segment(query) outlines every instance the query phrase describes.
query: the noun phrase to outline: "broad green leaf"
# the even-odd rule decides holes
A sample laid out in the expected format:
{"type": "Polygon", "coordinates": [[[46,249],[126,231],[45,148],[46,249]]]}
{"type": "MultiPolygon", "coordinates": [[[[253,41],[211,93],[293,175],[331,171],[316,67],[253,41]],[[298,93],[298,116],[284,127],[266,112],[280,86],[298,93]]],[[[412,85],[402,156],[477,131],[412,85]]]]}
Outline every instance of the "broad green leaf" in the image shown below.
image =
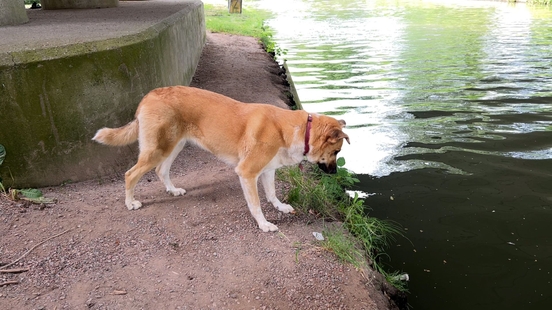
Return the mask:
{"type": "Polygon", "coordinates": [[[43,195],[41,191],[37,189],[33,189],[29,188],[30,189],[22,189],[17,191],[27,198],[35,199],[41,197],[43,195]]]}
{"type": "Polygon", "coordinates": [[[344,157],[341,157],[337,159],[337,164],[339,167],[343,167],[345,165],[345,161],[344,157]]]}

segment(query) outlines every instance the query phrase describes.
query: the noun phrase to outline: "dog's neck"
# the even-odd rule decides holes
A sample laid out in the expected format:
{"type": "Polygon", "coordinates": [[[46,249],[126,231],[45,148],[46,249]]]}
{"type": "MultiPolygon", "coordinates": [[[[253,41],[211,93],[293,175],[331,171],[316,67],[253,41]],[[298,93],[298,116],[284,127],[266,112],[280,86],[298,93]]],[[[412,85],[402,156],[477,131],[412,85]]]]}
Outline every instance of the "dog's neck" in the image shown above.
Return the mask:
{"type": "Polygon", "coordinates": [[[305,134],[304,151],[303,156],[306,156],[310,150],[309,142],[310,138],[310,132],[312,121],[312,115],[310,114],[308,114],[308,116],[305,134]]]}

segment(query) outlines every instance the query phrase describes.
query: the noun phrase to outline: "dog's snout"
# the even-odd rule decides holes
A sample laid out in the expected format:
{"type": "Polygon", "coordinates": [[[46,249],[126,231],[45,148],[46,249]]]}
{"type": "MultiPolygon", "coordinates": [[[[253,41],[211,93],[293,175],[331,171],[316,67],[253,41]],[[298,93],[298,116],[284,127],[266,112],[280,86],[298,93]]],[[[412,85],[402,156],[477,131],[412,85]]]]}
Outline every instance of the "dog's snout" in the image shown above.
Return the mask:
{"type": "Polygon", "coordinates": [[[326,173],[331,174],[336,174],[337,172],[337,166],[335,165],[331,165],[329,166],[325,163],[318,163],[318,167],[323,171],[326,173]]]}

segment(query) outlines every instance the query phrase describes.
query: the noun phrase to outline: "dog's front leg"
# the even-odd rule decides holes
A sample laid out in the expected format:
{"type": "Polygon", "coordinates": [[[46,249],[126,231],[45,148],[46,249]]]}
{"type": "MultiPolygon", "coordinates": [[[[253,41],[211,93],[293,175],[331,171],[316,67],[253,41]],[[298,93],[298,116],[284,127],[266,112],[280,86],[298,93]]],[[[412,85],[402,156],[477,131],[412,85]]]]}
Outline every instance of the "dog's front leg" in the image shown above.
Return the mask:
{"type": "Polygon", "coordinates": [[[265,232],[274,231],[278,230],[277,226],[267,221],[263,214],[261,209],[260,202],[257,185],[257,178],[245,178],[240,175],[240,181],[248,207],[252,215],[258,223],[259,228],[265,232]]]}
{"type": "Polygon", "coordinates": [[[275,208],[284,213],[295,213],[295,211],[291,205],[282,203],[277,197],[275,191],[275,170],[267,170],[262,173],[260,177],[261,179],[267,200],[271,202],[275,208]]]}

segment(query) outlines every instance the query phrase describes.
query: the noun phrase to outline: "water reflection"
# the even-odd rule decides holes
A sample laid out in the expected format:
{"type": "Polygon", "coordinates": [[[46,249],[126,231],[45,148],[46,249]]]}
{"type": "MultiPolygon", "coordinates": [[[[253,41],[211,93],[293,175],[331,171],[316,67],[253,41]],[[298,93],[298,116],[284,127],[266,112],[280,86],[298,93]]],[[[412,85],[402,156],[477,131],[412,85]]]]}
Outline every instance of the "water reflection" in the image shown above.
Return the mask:
{"type": "Polygon", "coordinates": [[[278,13],[270,24],[277,32],[275,38],[278,44],[289,51],[286,57],[301,100],[309,111],[331,114],[346,120],[353,145],[342,148],[349,168],[361,174],[361,190],[371,194],[366,199],[376,216],[390,218],[403,224],[414,248],[406,241],[390,250],[393,267],[403,269],[411,274],[411,303],[417,309],[543,309],[552,301],[552,247],[550,179],[552,175],[552,53],[552,13],[550,9],[494,2],[349,0],[267,1],[258,3],[278,13]]]}
{"type": "Polygon", "coordinates": [[[311,2],[283,1],[278,3],[279,15],[269,24],[277,30],[276,40],[281,47],[288,50],[286,57],[303,104],[316,103],[308,106],[309,111],[340,115],[346,120],[349,128],[348,133],[359,148],[354,153],[344,148],[343,153],[350,164],[350,168],[356,171],[382,175],[388,174],[397,168],[386,164],[391,160],[394,150],[407,141],[407,135],[396,126],[388,123],[388,119],[403,119],[408,116],[401,105],[392,101],[400,95],[397,89],[395,73],[396,65],[392,60],[399,56],[401,45],[396,43],[400,41],[404,26],[401,22],[396,10],[380,10],[380,7],[361,1],[323,1],[311,2]],[[365,136],[370,136],[371,143],[363,143],[365,136]]]}
{"type": "MultiPolygon", "coordinates": [[[[408,141],[422,141],[426,143],[439,143],[454,141],[479,143],[483,139],[502,139],[494,132],[511,130],[519,132],[523,129],[534,132],[550,125],[549,115],[543,115],[532,124],[504,123],[497,125],[495,115],[518,113],[540,113],[551,108],[550,92],[546,85],[551,81],[550,72],[541,69],[550,67],[552,60],[544,50],[550,37],[544,30],[548,21],[541,17],[537,27],[531,11],[514,6],[493,3],[484,5],[470,3],[446,7],[432,2],[407,1],[396,4],[384,1],[281,1],[274,9],[280,13],[269,25],[277,29],[277,43],[290,52],[286,56],[302,101],[311,111],[343,116],[347,120],[353,141],[370,141],[344,151],[352,170],[376,176],[384,176],[394,172],[426,167],[440,167],[454,173],[461,172],[442,163],[396,162],[393,157],[414,151],[402,148],[408,141]]],[[[548,154],[543,149],[525,157],[535,158],[535,154],[548,154]]],[[[260,1],[261,5],[271,5],[266,1],[260,1]]]]}

